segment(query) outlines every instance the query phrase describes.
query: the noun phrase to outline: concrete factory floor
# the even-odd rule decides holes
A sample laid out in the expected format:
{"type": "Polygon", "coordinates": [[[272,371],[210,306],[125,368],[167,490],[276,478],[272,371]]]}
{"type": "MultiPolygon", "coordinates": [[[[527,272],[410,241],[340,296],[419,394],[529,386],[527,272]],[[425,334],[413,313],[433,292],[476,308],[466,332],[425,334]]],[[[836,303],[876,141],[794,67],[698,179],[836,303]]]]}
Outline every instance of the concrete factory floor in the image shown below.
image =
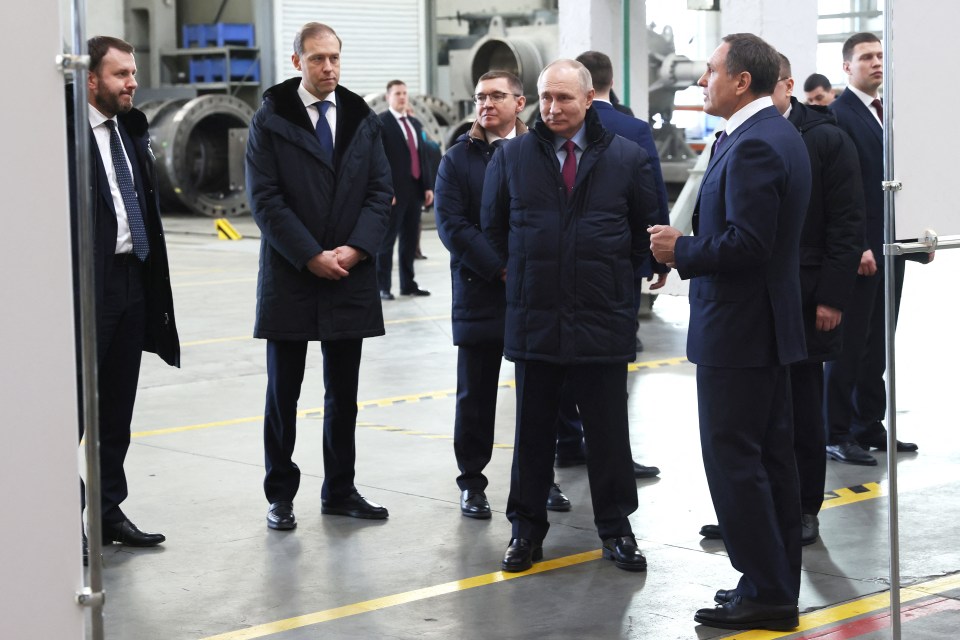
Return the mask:
{"type": "MultiPolygon", "coordinates": [[[[320,514],[322,378],[320,348],[311,348],[301,402],[301,425],[295,458],[304,473],[296,505],[299,528],[286,533],[266,529],[261,430],[265,387],[265,343],[252,339],[259,235],[250,218],[233,221],[245,237],[238,241],[217,241],[211,218],[172,215],[166,219],[174,293],[183,351],[183,369],[171,369],[152,356],[145,358],[127,465],[131,493],[124,510],[143,530],[164,532],[168,542],[152,550],[113,546],[104,551],[106,637],[117,640],[371,638],[483,639],[488,638],[639,638],[652,640],[721,638],[890,638],[888,606],[887,460],[872,468],[829,463],[820,541],[804,549],[800,631],[792,635],[767,632],[733,634],[694,623],[695,609],[711,605],[715,589],[734,587],[738,576],[728,562],[722,542],[701,539],[699,526],[715,521],[699,451],[694,369],[684,358],[688,307],[686,298],[661,296],[640,328],[645,347],[629,375],[631,434],[635,460],[662,468],[660,479],[637,481],[640,507],[631,520],[650,567],[646,573],[626,573],[600,557],[584,468],[559,469],[556,477],[574,505],[569,513],[551,514],[552,527],[544,545],[545,560],[526,574],[503,575],[498,566],[511,533],[504,512],[509,480],[514,426],[513,366],[503,364],[495,452],[487,471],[494,518],[481,522],[460,516],[452,445],[456,352],[451,343],[448,255],[431,228],[423,231],[424,260],[416,263],[418,282],[434,295],[383,303],[388,335],[365,341],[361,371],[356,481],[362,494],[390,509],[388,521],[363,521],[320,514]]],[[[909,264],[898,339],[898,430],[902,439],[919,443],[919,453],[899,455],[903,638],[957,638],[960,619],[960,449],[956,433],[956,305],[949,302],[960,265],[960,252],[941,251],[932,266],[909,264]]]]}

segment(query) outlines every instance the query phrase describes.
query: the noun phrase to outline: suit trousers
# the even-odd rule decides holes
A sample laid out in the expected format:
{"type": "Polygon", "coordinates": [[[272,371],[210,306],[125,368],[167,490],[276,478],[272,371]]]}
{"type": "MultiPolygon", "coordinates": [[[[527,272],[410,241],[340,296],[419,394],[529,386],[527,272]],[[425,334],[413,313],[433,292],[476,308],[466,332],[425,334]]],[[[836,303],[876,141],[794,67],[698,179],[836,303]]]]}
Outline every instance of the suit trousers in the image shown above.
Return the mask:
{"type": "MultiPolygon", "coordinates": [[[[883,378],[886,364],[886,328],[884,270],[882,266],[874,276],[858,276],[849,302],[844,309],[841,327],[843,334],[843,351],[837,359],[826,363],[823,408],[828,444],[838,444],[853,441],[858,436],[886,436],[882,424],[886,411],[886,390],[883,378]]],[[[906,262],[899,256],[895,262],[895,308],[898,315],[906,262]]]]}
{"type": "Polygon", "coordinates": [[[132,254],[118,254],[114,259],[108,278],[104,285],[103,305],[98,315],[100,320],[97,326],[98,375],[98,400],[100,440],[101,518],[104,523],[120,523],[127,518],[119,506],[129,494],[123,463],[131,440],[131,424],[136,396],[146,329],[146,313],[144,267],[132,254]]]}
{"type": "Polygon", "coordinates": [[[503,344],[497,343],[477,346],[462,346],[458,347],[456,408],[454,430],[454,450],[460,474],[457,478],[457,484],[460,490],[484,491],[489,482],[482,472],[492,457],[500,367],[502,362],[503,344]]]}
{"type": "Polygon", "coordinates": [[[575,390],[569,380],[565,380],[561,392],[559,411],[557,418],[557,433],[556,458],[571,458],[575,459],[585,455],[584,450],[584,432],[578,409],[575,390]]]}
{"type": "Polygon", "coordinates": [[[414,278],[414,262],[416,251],[423,203],[419,181],[414,181],[414,186],[397,195],[397,202],[391,209],[387,230],[376,258],[377,278],[379,289],[386,292],[391,290],[394,244],[398,244],[398,265],[400,294],[411,293],[418,288],[414,278]]]}
{"type": "MultiPolygon", "coordinates": [[[[267,340],[267,367],[268,377],[264,429],[265,467],[264,491],[268,502],[293,501],[299,487],[301,470],[292,460],[295,445],[297,406],[303,381],[308,341],[267,340]]],[[[321,499],[336,501],[346,498],[354,491],[355,439],[358,381],[363,339],[322,341],[324,393],[323,443],[324,477],[321,499]]]]}
{"type": "Polygon", "coordinates": [[[790,365],[790,375],[792,396],[794,435],[794,448],[800,485],[801,513],[817,515],[822,507],[825,484],[826,464],[825,448],[826,440],[822,411],[823,393],[823,362],[804,362],[790,365]]]}
{"type": "Polygon", "coordinates": [[[513,537],[542,542],[548,529],[546,502],[553,477],[553,461],[557,434],[556,421],[564,380],[568,378],[578,391],[577,399],[586,438],[587,469],[596,526],[601,539],[633,534],[628,517],[638,506],[629,437],[626,394],[626,363],[562,365],[526,360],[516,360],[517,414],[514,455],[506,516],[511,521],[513,537]]]}
{"type": "Polygon", "coordinates": [[[770,605],[796,605],[799,593],[801,562],[801,532],[798,478],[793,443],[790,373],[788,367],[722,368],[699,365],[696,372],[702,454],[706,475],[731,564],[743,574],[737,588],[738,594],[747,599],[770,605]]]}

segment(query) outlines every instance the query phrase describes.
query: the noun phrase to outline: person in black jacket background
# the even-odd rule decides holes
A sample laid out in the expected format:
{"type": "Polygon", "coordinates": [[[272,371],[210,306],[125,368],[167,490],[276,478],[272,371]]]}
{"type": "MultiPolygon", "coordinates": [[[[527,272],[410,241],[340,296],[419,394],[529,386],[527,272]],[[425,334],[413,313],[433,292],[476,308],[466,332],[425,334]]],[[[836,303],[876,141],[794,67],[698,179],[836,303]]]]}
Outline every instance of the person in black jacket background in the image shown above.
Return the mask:
{"type": "Polygon", "coordinates": [[[650,275],[648,225],[657,220],[658,204],[648,156],[642,148],[605,130],[591,106],[594,94],[589,70],[575,60],[559,60],[545,67],[538,81],[540,116],[530,133],[506,144],[490,161],[485,178],[481,212],[481,228],[500,258],[501,274],[506,283],[505,355],[516,363],[517,419],[511,486],[506,512],[512,524],[512,537],[500,566],[505,571],[524,571],[542,557],[542,543],[549,527],[545,505],[552,479],[557,413],[563,380],[570,377],[574,385],[583,422],[594,518],[607,557],[626,570],[644,570],[647,564],[634,538],[628,516],[638,507],[628,429],[626,387],[626,363],[635,359],[635,294],[642,278],[650,275]]]}
{"type": "Polygon", "coordinates": [[[387,230],[376,257],[377,275],[381,300],[393,300],[395,296],[391,293],[393,245],[398,244],[398,263],[400,294],[412,296],[429,296],[430,292],[419,287],[414,278],[414,263],[418,242],[422,207],[431,205],[434,197],[432,172],[429,162],[429,154],[423,147],[422,124],[415,118],[408,115],[408,96],[406,84],[399,79],[388,82],[386,96],[389,106],[388,110],[378,114],[382,125],[382,142],[390,166],[394,196],[387,230]]]}

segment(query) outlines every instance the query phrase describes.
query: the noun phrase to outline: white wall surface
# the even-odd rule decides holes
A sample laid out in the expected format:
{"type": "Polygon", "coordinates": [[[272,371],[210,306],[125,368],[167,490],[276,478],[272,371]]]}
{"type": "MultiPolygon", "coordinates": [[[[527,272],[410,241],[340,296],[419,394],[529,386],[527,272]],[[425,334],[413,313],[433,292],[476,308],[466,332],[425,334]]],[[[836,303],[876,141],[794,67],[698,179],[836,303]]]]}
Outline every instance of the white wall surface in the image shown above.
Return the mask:
{"type": "Polygon", "coordinates": [[[0,639],[39,638],[63,640],[83,637],[83,614],[73,597],[81,587],[81,564],[79,490],[76,455],[78,439],[65,119],[63,77],[53,62],[62,47],[57,4],[37,2],[25,12],[23,3],[0,2],[0,23],[13,26],[0,41],[2,58],[16,62],[18,77],[27,78],[29,92],[13,92],[0,103],[0,120],[8,124],[0,154],[0,191],[3,195],[3,232],[0,236],[0,297],[4,301],[0,324],[4,347],[0,365],[0,405],[3,409],[3,443],[0,447],[0,487],[5,488],[6,504],[0,541],[0,639]]]}

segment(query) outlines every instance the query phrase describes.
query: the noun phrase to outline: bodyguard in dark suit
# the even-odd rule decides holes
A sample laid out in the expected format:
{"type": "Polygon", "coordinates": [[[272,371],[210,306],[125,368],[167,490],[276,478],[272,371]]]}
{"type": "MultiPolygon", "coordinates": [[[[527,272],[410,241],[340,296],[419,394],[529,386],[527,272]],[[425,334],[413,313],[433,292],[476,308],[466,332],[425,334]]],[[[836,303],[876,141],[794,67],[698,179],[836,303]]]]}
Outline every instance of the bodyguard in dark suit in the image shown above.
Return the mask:
{"type": "Polygon", "coordinates": [[[94,251],[100,444],[101,508],[103,544],[115,542],[131,546],[154,546],[166,540],[160,533],[143,533],[127,518],[120,506],[129,493],[123,466],[130,441],[130,430],[143,351],[157,353],[168,365],[179,366],[179,342],[175,323],[167,257],[160,214],[153,154],[149,145],[148,123],[144,114],[133,107],[136,67],[131,44],[116,38],[100,36],[89,39],[90,68],[88,79],[91,167],[90,174],[94,221],[94,251]]]}
{"type": "Polygon", "coordinates": [[[505,145],[490,161],[485,178],[481,214],[483,232],[499,255],[506,284],[505,355],[516,363],[517,395],[517,424],[508,513],[513,535],[500,566],[505,571],[524,571],[542,557],[542,542],[549,527],[545,505],[552,479],[557,413],[563,381],[569,379],[575,387],[586,438],[587,467],[596,524],[606,557],[625,570],[644,570],[647,562],[637,546],[628,517],[638,506],[627,421],[626,363],[635,359],[634,339],[635,317],[634,295],[640,279],[650,274],[646,226],[656,216],[657,202],[647,154],[638,146],[605,130],[591,105],[594,93],[589,71],[575,60],[559,60],[545,67],[538,81],[540,116],[530,133],[505,145]]]}
{"type": "Polygon", "coordinates": [[[427,296],[430,292],[419,287],[414,278],[414,263],[417,246],[422,207],[433,203],[433,179],[427,153],[421,148],[422,126],[419,120],[407,114],[409,106],[406,84],[399,80],[391,80],[387,86],[387,98],[389,109],[379,114],[382,125],[382,142],[391,169],[394,197],[387,230],[376,257],[377,274],[381,300],[391,300],[392,261],[394,246],[399,241],[398,252],[400,295],[427,296]]]}
{"type": "MultiPolygon", "coordinates": [[[[825,387],[824,410],[827,432],[827,456],[840,462],[862,465],[876,465],[878,461],[868,452],[870,448],[887,449],[886,430],[882,423],[886,410],[886,390],[883,378],[886,362],[883,239],[884,216],[882,104],[877,95],[883,80],[882,43],[872,33],[859,33],[849,38],[843,45],[843,67],[849,78],[849,86],[830,106],[840,126],[854,142],[858,153],[866,211],[865,228],[859,272],[842,326],[844,347],[841,356],[825,366],[825,387]]],[[[904,277],[904,257],[898,256],[895,261],[896,309],[898,313],[904,277]]],[[[916,443],[897,442],[897,451],[917,451],[916,443]]],[[[916,260],[924,262],[931,260],[933,254],[916,254],[916,260]]]]}
{"type": "Polygon", "coordinates": [[[295,444],[297,407],[309,341],[320,341],[323,358],[324,392],[322,513],[380,520],[389,516],[386,509],[361,497],[354,484],[355,444],[358,380],[363,338],[385,334],[373,257],[380,245],[386,226],[390,198],[389,169],[380,140],[381,123],[362,98],[339,85],[341,40],[330,27],[316,22],[307,24],[295,35],[293,65],[301,74],[269,89],[251,123],[246,154],[246,175],[252,214],[262,233],[255,337],[267,340],[267,386],[264,434],[266,473],[263,487],[269,504],[267,527],[284,530],[297,526],[292,504],[300,484],[300,470],[292,459],[295,444]]]}
{"type": "Polygon", "coordinates": [[[711,57],[698,85],[705,88],[705,112],[728,119],[705,173],[695,209],[693,237],[681,237],[676,228],[656,226],[651,229],[653,253],[658,260],[675,267],[682,278],[691,278],[687,357],[696,364],[701,441],[706,474],[731,563],[743,574],[737,588],[717,592],[718,608],[698,610],[694,620],[707,625],[735,629],[763,628],[792,629],[798,625],[797,603],[800,583],[800,511],[797,472],[794,458],[789,365],[806,358],[799,280],[799,248],[802,225],[810,194],[810,162],[800,134],[779,114],[770,97],[778,80],[779,56],[771,46],[752,34],[728,34],[711,57]]]}

